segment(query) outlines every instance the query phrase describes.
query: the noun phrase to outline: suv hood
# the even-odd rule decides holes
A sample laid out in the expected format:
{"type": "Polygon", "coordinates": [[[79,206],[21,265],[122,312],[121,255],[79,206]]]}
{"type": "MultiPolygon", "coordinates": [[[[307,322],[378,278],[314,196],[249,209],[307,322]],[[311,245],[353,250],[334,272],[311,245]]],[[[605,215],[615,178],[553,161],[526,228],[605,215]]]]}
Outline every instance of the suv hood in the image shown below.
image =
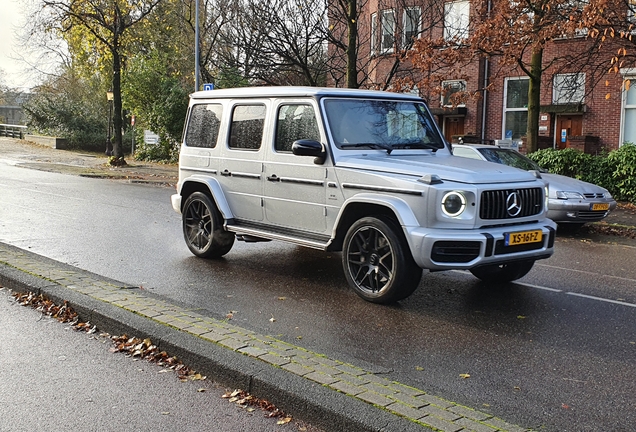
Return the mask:
{"type": "Polygon", "coordinates": [[[448,155],[401,153],[395,151],[389,155],[385,154],[361,154],[337,158],[336,167],[398,174],[421,177],[426,174],[435,174],[445,181],[474,184],[524,182],[537,181],[532,173],[512,167],[479,160],[448,155]]]}

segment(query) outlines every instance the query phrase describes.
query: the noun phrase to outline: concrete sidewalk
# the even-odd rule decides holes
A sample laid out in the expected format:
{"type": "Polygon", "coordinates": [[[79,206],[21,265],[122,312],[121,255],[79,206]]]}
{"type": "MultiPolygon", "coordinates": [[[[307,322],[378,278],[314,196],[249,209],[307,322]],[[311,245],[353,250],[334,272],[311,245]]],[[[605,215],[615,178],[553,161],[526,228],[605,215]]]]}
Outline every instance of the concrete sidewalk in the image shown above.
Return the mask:
{"type": "Polygon", "coordinates": [[[473,431],[483,432],[528,430],[479,411],[443,399],[414,388],[387,379],[362,367],[312,352],[277,339],[241,328],[225,320],[214,319],[203,310],[191,309],[151,294],[136,287],[131,287],[0,242],[0,284],[15,291],[41,294],[58,303],[67,300],[83,321],[89,321],[103,331],[113,334],[123,334],[150,339],[163,350],[181,359],[185,364],[225,386],[242,389],[270,401],[282,410],[314,425],[330,431],[394,431],[399,432],[437,430],[446,432],[473,431]]]}

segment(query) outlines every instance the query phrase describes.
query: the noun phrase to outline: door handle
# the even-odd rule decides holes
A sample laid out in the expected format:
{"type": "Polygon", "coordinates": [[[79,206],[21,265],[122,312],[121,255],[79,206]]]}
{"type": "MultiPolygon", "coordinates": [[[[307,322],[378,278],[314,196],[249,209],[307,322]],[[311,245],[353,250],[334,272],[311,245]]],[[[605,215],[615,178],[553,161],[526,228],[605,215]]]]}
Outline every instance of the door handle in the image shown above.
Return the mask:
{"type": "Polygon", "coordinates": [[[268,182],[269,181],[276,182],[280,181],[280,178],[276,176],[278,175],[273,174],[273,175],[267,177],[268,182]]]}
{"type": "Polygon", "coordinates": [[[226,169],[221,172],[222,177],[223,176],[231,176],[231,172],[226,169]]]}

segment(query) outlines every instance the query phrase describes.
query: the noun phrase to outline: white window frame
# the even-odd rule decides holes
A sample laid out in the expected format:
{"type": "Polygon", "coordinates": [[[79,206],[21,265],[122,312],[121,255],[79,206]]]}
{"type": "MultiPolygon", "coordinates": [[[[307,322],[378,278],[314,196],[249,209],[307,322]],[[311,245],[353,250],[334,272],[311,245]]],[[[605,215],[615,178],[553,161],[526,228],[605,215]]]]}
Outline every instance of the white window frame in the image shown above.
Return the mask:
{"type": "Polygon", "coordinates": [[[413,40],[418,38],[421,32],[422,16],[421,7],[418,6],[414,7],[408,7],[404,9],[403,14],[403,20],[402,43],[404,47],[411,46],[412,48],[413,40]],[[412,13],[415,12],[416,16],[416,20],[414,28],[409,29],[410,25],[414,22],[412,13]],[[409,38],[408,32],[409,30],[413,33],[409,38]]]}
{"type": "Polygon", "coordinates": [[[380,25],[381,29],[380,34],[380,47],[381,53],[390,53],[394,52],[395,42],[396,25],[395,14],[395,10],[391,9],[387,9],[382,11],[381,12],[381,20],[380,25]],[[392,22],[391,28],[387,25],[389,16],[391,16],[392,22]],[[390,39],[391,43],[389,47],[386,43],[385,36],[390,39]]]}
{"type": "Polygon", "coordinates": [[[446,2],[444,5],[444,40],[448,41],[455,40],[462,40],[467,38],[469,33],[470,17],[470,0],[456,0],[454,1],[446,2]]]}
{"type": "Polygon", "coordinates": [[[552,103],[556,105],[564,104],[583,103],[586,90],[586,73],[565,73],[563,74],[555,74],[553,77],[553,88],[552,103]]]}
{"type": "MultiPolygon", "coordinates": [[[[440,102],[442,107],[452,107],[453,104],[447,103],[448,97],[458,91],[466,91],[467,85],[466,80],[446,80],[441,83],[442,92],[440,96],[441,98],[440,102]],[[445,92],[446,88],[451,87],[451,86],[462,87],[457,90],[450,93],[445,92]]],[[[465,104],[462,103],[454,106],[461,107],[465,107],[465,104]]]]}
{"type": "Polygon", "coordinates": [[[636,145],[636,131],[633,133],[634,137],[626,137],[625,129],[626,123],[632,124],[632,122],[628,122],[626,112],[631,111],[636,112],[636,97],[634,97],[633,103],[629,103],[629,94],[636,94],[636,68],[625,68],[621,70],[621,74],[624,81],[630,80],[629,92],[627,91],[625,85],[623,85],[622,93],[621,112],[620,126],[619,147],[623,145],[627,141],[632,142],[636,145]]]}
{"type": "MultiPolygon", "coordinates": [[[[507,104],[508,88],[508,84],[510,81],[521,80],[529,80],[529,77],[507,77],[504,81],[504,91],[503,104],[502,111],[503,109],[502,122],[502,139],[508,139],[506,136],[506,120],[508,112],[526,112],[526,115],[528,110],[527,106],[523,107],[508,107],[507,104]]],[[[512,139],[515,140],[514,136],[512,139]]]]}
{"type": "Polygon", "coordinates": [[[373,57],[377,52],[378,32],[378,14],[376,13],[371,14],[370,30],[370,53],[373,57]]]}

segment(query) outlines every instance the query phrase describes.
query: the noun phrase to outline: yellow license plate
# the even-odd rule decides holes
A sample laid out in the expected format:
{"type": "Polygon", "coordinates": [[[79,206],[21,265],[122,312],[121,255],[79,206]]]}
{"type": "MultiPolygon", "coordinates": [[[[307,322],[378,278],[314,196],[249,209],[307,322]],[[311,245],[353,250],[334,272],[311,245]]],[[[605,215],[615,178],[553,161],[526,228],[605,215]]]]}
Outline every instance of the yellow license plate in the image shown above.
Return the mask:
{"type": "Polygon", "coordinates": [[[596,204],[591,204],[591,210],[594,211],[604,211],[609,210],[609,203],[594,203],[596,204]]]}
{"type": "Polygon", "coordinates": [[[525,244],[529,243],[542,242],[542,230],[532,230],[534,231],[529,231],[510,233],[505,233],[505,246],[511,246],[525,244]]]}

